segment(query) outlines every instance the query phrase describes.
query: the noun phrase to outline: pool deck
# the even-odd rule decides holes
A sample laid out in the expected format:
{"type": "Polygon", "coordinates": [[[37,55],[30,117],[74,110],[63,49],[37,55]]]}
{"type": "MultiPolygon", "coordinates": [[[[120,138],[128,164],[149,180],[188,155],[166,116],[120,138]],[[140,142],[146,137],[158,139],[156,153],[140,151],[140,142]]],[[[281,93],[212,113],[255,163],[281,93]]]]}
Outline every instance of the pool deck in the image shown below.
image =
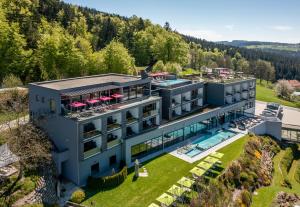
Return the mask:
{"type": "Polygon", "coordinates": [[[249,132],[247,131],[239,131],[241,130],[225,127],[223,128],[233,131],[237,133],[236,135],[226,140],[205,151],[200,153],[197,155],[193,157],[189,157],[189,156],[183,153],[178,153],[177,149],[176,149],[169,153],[170,154],[174,156],[187,162],[192,163],[199,160],[220,149],[237,140],[244,136],[249,132]]]}

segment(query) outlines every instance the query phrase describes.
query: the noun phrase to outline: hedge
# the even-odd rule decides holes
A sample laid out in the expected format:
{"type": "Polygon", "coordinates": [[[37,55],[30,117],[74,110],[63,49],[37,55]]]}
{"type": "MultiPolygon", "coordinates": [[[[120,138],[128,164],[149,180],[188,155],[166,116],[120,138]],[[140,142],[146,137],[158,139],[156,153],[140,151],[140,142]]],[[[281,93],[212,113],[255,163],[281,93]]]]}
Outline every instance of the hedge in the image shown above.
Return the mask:
{"type": "Polygon", "coordinates": [[[124,166],[121,171],[113,175],[109,176],[102,177],[96,178],[90,176],[89,178],[88,176],[87,186],[91,188],[97,189],[101,189],[112,188],[117,186],[124,182],[127,176],[127,166],[124,166]]]}

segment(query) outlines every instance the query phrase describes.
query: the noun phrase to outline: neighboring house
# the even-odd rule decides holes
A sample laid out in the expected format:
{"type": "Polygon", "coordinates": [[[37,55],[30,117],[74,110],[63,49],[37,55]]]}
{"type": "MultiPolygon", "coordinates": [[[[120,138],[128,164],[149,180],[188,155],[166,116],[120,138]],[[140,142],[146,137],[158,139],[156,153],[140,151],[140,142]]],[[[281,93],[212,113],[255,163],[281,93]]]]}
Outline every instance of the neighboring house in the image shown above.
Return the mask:
{"type": "Polygon", "coordinates": [[[254,114],[255,104],[255,79],[235,79],[225,82],[203,82],[180,79],[164,74],[158,79],[150,78],[143,74],[143,78],[134,76],[115,74],[100,75],[83,77],[41,82],[29,84],[29,99],[30,117],[32,121],[44,129],[48,134],[55,146],[54,159],[60,174],[79,185],[85,185],[88,176],[105,174],[113,168],[117,168],[123,160],[129,167],[137,159],[144,161],[164,152],[165,149],[183,141],[192,138],[208,129],[214,128],[231,121],[245,114],[254,114]]]}

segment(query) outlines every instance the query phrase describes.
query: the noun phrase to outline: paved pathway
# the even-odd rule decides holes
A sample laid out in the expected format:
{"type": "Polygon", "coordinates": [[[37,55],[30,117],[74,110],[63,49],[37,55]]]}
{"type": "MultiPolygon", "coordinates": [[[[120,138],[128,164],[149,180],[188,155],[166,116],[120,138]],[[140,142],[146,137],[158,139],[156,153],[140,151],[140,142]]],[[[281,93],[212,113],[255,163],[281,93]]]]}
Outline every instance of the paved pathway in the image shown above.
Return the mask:
{"type": "MultiPolygon", "coordinates": [[[[0,124],[0,132],[9,129],[9,127],[14,128],[17,124],[17,120],[13,120],[8,123],[0,124]]],[[[26,116],[19,119],[21,120],[19,120],[21,125],[28,123],[29,119],[29,115],[26,116]]]]}

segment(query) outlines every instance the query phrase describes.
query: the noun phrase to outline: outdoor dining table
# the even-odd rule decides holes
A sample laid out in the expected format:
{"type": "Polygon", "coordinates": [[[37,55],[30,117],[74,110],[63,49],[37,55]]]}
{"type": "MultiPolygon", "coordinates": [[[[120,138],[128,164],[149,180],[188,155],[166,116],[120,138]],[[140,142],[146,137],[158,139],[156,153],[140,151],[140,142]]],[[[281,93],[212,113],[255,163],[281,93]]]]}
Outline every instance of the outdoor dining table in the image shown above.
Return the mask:
{"type": "Polygon", "coordinates": [[[174,185],[167,191],[167,192],[178,197],[181,197],[187,190],[187,189],[174,185]]]}
{"type": "Polygon", "coordinates": [[[215,158],[219,158],[219,159],[223,157],[225,155],[223,153],[217,152],[213,152],[209,155],[215,157],[215,158]]]}
{"type": "Polygon", "coordinates": [[[217,158],[208,156],[208,157],[205,158],[204,161],[209,163],[213,163],[214,164],[220,160],[218,159],[217,158]]]}
{"type": "Polygon", "coordinates": [[[189,188],[195,183],[195,181],[185,177],[182,177],[177,183],[181,185],[182,186],[189,188]]]}
{"type": "Polygon", "coordinates": [[[200,177],[205,174],[206,171],[200,168],[196,167],[195,167],[191,170],[190,171],[191,173],[199,177],[200,177]]]}
{"type": "Polygon", "coordinates": [[[176,200],[174,197],[166,193],[163,193],[161,196],[156,199],[158,201],[164,205],[167,206],[171,206],[176,200]]]}
{"type": "Polygon", "coordinates": [[[213,165],[213,163],[203,162],[204,161],[200,162],[197,166],[198,167],[206,170],[210,169],[213,165]]]}

